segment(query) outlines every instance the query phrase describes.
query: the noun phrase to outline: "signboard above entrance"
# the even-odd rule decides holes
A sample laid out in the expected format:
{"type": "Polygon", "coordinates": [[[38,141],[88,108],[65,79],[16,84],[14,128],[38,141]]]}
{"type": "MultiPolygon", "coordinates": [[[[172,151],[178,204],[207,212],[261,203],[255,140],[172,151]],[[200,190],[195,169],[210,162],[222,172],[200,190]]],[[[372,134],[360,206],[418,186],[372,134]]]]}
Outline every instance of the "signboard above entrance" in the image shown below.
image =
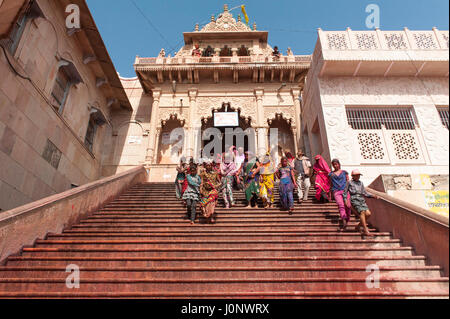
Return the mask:
{"type": "Polygon", "coordinates": [[[217,112],[215,113],[214,114],[214,127],[238,127],[239,125],[239,117],[238,112],[217,112]]]}

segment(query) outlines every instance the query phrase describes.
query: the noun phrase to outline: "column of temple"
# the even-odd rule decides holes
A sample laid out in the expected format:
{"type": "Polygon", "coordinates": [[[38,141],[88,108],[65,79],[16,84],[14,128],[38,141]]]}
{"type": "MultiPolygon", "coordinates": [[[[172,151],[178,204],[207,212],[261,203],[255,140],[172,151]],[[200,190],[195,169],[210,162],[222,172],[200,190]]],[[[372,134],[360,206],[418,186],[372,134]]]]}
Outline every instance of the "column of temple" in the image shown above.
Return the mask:
{"type": "Polygon", "coordinates": [[[157,141],[156,139],[157,135],[157,127],[159,115],[159,107],[161,94],[161,90],[153,90],[153,101],[150,126],[147,153],[146,158],[146,162],[153,165],[156,161],[156,154],[155,150],[157,141]]]}
{"type": "Polygon", "coordinates": [[[291,90],[291,94],[294,102],[295,116],[295,120],[293,124],[292,125],[292,130],[295,143],[295,153],[297,153],[299,149],[299,144],[301,137],[301,107],[299,97],[301,92],[300,89],[294,88],[292,89],[291,90]]]}
{"type": "Polygon", "coordinates": [[[198,148],[198,143],[197,139],[199,127],[201,128],[201,121],[196,116],[196,112],[197,108],[196,105],[196,101],[198,93],[198,90],[192,89],[188,91],[190,104],[189,105],[189,119],[187,137],[186,137],[188,141],[187,146],[187,157],[196,157],[198,148]]]}
{"type": "Polygon", "coordinates": [[[257,123],[256,127],[257,131],[257,155],[262,156],[268,151],[267,144],[267,132],[268,126],[265,122],[264,110],[263,105],[263,98],[264,90],[260,89],[253,91],[256,97],[257,109],[257,123]]]}

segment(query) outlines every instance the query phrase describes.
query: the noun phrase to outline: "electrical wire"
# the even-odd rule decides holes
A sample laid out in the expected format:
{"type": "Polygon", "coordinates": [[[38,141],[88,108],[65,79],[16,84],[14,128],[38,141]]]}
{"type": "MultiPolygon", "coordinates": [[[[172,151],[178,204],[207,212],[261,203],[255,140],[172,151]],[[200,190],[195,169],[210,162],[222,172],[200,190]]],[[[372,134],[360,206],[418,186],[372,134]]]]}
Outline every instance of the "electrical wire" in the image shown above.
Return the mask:
{"type": "Polygon", "coordinates": [[[169,48],[173,50],[173,51],[176,50],[170,43],[166,38],[156,27],[141,9],[136,3],[134,0],[130,0],[130,1],[144,18],[153,29],[161,38],[169,47],[169,48]]]}

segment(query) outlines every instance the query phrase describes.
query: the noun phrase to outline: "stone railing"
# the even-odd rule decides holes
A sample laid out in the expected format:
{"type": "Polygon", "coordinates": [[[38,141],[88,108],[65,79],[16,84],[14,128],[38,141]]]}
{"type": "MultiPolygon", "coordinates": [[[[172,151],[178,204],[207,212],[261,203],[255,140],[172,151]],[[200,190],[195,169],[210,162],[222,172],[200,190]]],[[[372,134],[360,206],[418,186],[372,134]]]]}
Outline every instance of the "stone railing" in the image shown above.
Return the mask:
{"type": "Polygon", "coordinates": [[[367,199],[368,205],[373,214],[369,222],[380,231],[385,232],[391,232],[395,238],[400,238],[405,245],[412,246],[417,254],[425,255],[428,259],[429,264],[439,265],[443,268],[445,276],[449,276],[449,219],[393,197],[381,192],[368,188],[368,191],[373,194],[379,196],[380,200],[372,199],[367,199]]]}
{"type": "Polygon", "coordinates": [[[44,238],[49,233],[58,233],[74,224],[84,217],[102,207],[109,201],[116,197],[133,185],[147,181],[148,177],[146,169],[141,166],[113,176],[58,194],[40,200],[12,210],[0,213],[0,263],[4,262],[8,256],[20,252],[23,246],[32,245],[37,239],[44,238]]]}
{"type": "Polygon", "coordinates": [[[220,64],[237,63],[296,63],[307,64],[311,62],[311,55],[297,55],[281,56],[278,58],[272,56],[258,55],[252,55],[250,56],[239,56],[221,57],[217,56],[209,57],[193,57],[189,56],[179,57],[169,57],[145,58],[137,57],[136,60],[135,65],[169,65],[192,64],[205,64],[216,63],[220,64]]]}
{"type": "Polygon", "coordinates": [[[430,31],[413,31],[406,28],[402,31],[382,31],[378,29],[374,31],[355,31],[348,29],[345,31],[323,31],[319,28],[319,37],[324,50],[413,50],[449,50],[449,31],[441,31],[435,28],[430,31]]]}

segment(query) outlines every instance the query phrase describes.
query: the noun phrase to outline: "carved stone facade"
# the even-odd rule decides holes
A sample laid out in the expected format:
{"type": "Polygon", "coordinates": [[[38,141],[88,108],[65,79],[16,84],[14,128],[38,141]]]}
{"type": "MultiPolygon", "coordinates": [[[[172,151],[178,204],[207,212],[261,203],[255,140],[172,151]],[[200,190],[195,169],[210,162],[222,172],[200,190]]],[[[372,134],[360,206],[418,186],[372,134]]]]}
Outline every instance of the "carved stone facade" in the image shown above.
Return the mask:
{"type": "MultiPolygon", "coordinates": [[[[254,134],[247,138],[246,147],[255,146],[255,150],[250,150],[258,155],[265,154],[269,149],[269,128],[282,127],[279,153],[286,151],[296,152],[299,144],[300,110],[299,96],[310,64],[310,56],[297,56],[290,50],[278,57],[274,57],[272,48],[268,43],[268,31],[256,31],[256,25],[252,28],[243,23],[239,16],[236,21],[226,5],[223,13],[203,27],[195,26],[195,31],[184,33],[184,46],[172,57],[161,54],[157,57],[136,59],[135,68],[137,75],[136,84],[130,94],[153,97],[152,102],[146,106],[152,110],[151,118],[147,118],[144,125],[149,128],[145,164],[152,170],[151,179],[157,181],[173,181],[175,172],[174,167],[182,156],[201,159],[201,151],[205,143],[201,136],[204,130],[214,126],[213,113],[224,110],[224,104],[227,111],[237,111],[239,115],[239,127],[244,129],[251,128],[255,130],[254,134]],[[184,133],[184,141],[182,147],[171,145],[170,130],[182,129],[184,133]]],[[[226,130],[218,125],[216,129],[222,133],[226,130]]],[[[137,106],[141,103],[137,98],[132,104],[137,106]]]]}
{"type": "Polygon", "coordinates": [[[328,160],[338,157],[346,170],[360,169],[364,175],[364,180],[368,185],[381,174],[415,174],[419,171],[424,174],[448,174],[449,133],[438,110],[449,110],[448,46],[446,40],[449,31],[411,31],[407,29],[403,31],[348,31],[330,32],[319,31],[319,43],[316,48],[303,95],[302,120],[303,147],[308,150],[315,150],[308,155],[313,156],[319,153],[328,160]],[[389,111],[389,125],[376,125],[384,113],[389,111]],[[357,127],[351,126],[347,111],[356,116],[357,127]],[[412,118],[404,118],[405,110],[412,113],[412,118]],[[413,57],[408,50],[415,50],[413,57]]]}
{"type": "Polygon", "coordinates": [[[256,101],[256,97],[237,97],[235,96],[231,97],[218,96],[214,97],[198,97],[196,105],[197,107],[197,114],[199,118],[208,118],[212,116],[212,111],[220,109],[222,107],[222,103],[230,103],[232,108],[240,111],[241,116],[246,118],[251,119],[252,123],[256,124],[257,118],[256,101]]]}

